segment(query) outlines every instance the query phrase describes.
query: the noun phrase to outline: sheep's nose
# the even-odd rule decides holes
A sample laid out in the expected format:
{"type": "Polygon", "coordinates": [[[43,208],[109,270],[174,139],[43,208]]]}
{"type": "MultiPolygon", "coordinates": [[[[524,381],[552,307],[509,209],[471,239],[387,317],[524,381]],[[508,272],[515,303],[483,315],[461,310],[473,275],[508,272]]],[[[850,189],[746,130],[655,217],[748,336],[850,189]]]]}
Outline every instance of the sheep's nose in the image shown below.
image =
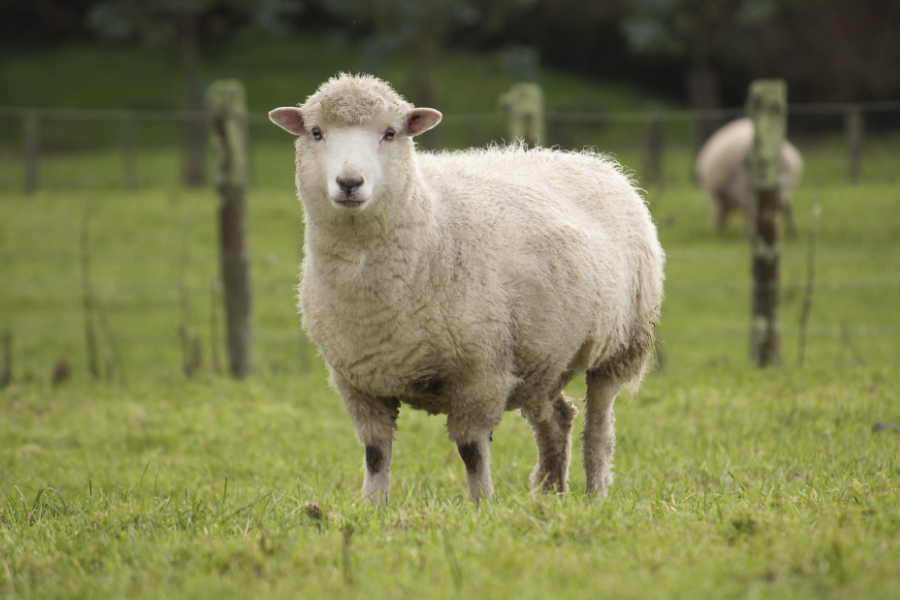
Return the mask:
{"type": "Polygon", "coordinates": [[[337,177],[336,181],[343,192],[349,196],[358,188],[363,184],[364,180],[362,177],[353,177],[347,178],[341,177],[337,177]]]}

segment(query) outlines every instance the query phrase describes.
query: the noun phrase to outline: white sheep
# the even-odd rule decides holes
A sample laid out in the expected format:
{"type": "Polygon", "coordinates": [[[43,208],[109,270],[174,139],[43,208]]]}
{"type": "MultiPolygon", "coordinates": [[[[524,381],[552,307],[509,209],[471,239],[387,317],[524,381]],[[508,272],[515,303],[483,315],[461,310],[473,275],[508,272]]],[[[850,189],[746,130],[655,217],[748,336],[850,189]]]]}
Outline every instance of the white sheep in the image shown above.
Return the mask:
{"type": "MultiPolygon", "coordinates": [[[[741,118],[728,123],[713,134],[703,145],[696,160],[695,171],[698,182],[708,194],[711,204],[711,223],[714,230],[721,231],[731,210],[736,209],[744,212],[746,229],[748,233],[752,230],[752,209],[754,202],[750,187],[748,164],[754,133],[752,121],[748,118],[741,118]]],[[[799,178],[803,164],[800,154],[792,144],[786,140],[781,145],[781,178],[779,208],[785,215],[789,232],[793,234],[796,230],[791,208],[790,195],[799,178]]]]}
{"type": "Polygon", "coordinates": [[[610,483],[613,446],[613,401],[622,385],[640,380],[653,345],[661,301],[664,256],[646,205],[631,182],[611,160],[595,154],[512,147],[445,153],[416,153],[413,137],[437,125],[443,116],[436,109],[412,107],[386,83],[372,76],[341,75],[326,82],[301,107],[277,108],[269,114],[273,122],[296,136],[296,184],[304,209],[306,231],[300,302],[304,326],[318,344],[365,452],[365,495],[376,501],[387,501],[393,433],[401,404],[446,416],[449,438],[456,443],[466,470],[469,495],[474,501],[494,493],[489,467],[491,436],[505,410],[520,410],[533,428],[539,458],[531,479],[534,489],[566,490],[574,408],[562,389],[577,374],[588,371],[583,455],[589,495],[604,496],[610,483]]]}

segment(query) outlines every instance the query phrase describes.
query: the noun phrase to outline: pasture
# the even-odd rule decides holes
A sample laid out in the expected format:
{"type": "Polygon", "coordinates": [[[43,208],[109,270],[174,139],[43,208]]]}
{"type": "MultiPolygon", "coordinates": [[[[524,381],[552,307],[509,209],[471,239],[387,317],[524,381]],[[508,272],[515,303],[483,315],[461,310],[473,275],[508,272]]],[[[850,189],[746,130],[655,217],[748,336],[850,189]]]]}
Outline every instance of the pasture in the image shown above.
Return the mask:
{"type": "MultiPolygon", "coordinates": [[[[900,588],[900,403],[900,230],[896,135],[878,130],[892,115],[870,115],[859,187],[849,185],[840,114],[791,114],[792,138],[808,160],[793,206],[801,235],[783,242],[781,313],[783,364],[761,372],[749,365],[750,251],[737,218],[718,236],[709,232],[707,202],[690,178],[694,147],[692,123],[666,120],[662,176],[645,194],[668,256],[658,364],[634,396],[623,392],[616,405],[618,443],[610,497],[599,504],[584,503],[581,459],[573,459],[569,494],[532,497],[526,481],[537,454],[525,419],[508,413],[494,436],[492,468],[498,499],[475,506],[466,499],[464,468],[439,418],[401,408],[389,508],[374,508],[360,500],[363,454],[317,354],[301,329],[293,302],[303,239],[300,206],[291,187],[291,139],[264,120],[262,111],[301,100],[329,75],[362,62],[360,49],[319,35],[292,40],[236,40],[205,68],[208,78],[239,77],[247,86],[253,149],[249,198],[254,327],[254,376],[241,384],[225,378],[215,219],[218,200],[213,190],[180,188],[177,121],[118,119],[125,114],[42,116],[38,193],[23,194],[22,110],[0,111],[0,333],[11,331],[11,383],[0,390],[0,597],[5,598],[542,598],[895,598],[900,588]],[[799,341],[808,269],[807,235],[813,204],[821,206],[814,259],[815,275],[803,361],[799,341]],[[100,377],[89,376],[82,297],[86,280],[94,300],[100,377]]],[[[164,55],[136,48],[75,43],[14,56],[0,64],[4,106],[163,111],[177,106],[178,72],[164,55]]],[[[499,60],[453,53],[433,73],[446,122],[421,140],[430,147],[481,145],[505,134],[495,101],[513,80],[499,60]]],[[[548,107],[560,111],[637,111],[649,105],[642,93],[627,84],[596,84],[551,67],[540,70],[548,107]]],[[[548,133],[550,143],[612,151],[640,178],[646,121],[633,113],[621,123],[558,121],[548,133]]],[[[414,60],[400,55],[375,71],[406,93],[413,89],[414,60]]]]}
{"type": "MultiPolygon", "coordinates": [[[[624,392],[617,401],[616,478],[607,501],[587,505],[580,460],[573,460],[569,494],[534,498],[526,482],[536,454],[525,420],[509,413],[494,436],[492,467],[499,497],[477,507],[465,499],[464,468],[439,418],[401,409],[390,507],[377,509],[361,501],[362,451],[314,349],[302,334],[293,305],[302,234],[299,205],[290,188],[256,188],[250,193],[255,329],[254,378],[239,384],[215,373],[211,342],[217,266],[214,192],[173,189],[3,192],[0,226],[0,327],[14,331],[13,382],[0,392],[0,591],[5,598],[490,597],[892,598],[900,587],[900,476],[897,390],[900,385],[900,221],[896,218],[897,184],[869,184],[856,187],[803,185],[794,197],[801,237],[785,241],[782,280],[783,366],[760,372],[749,365],[749,251],[736,220],[721,237],[708,232],[706,201],[690,185],[646,192],[668,256],[666,295],[660,329],[662,360],[633,398],[624,392]],[[97,333],[108,381],[91,381],[86,366],[82,307],[82,221],[88,214],[91,284],[107,324],[97,333]],[[812,202],[821,204],[814,290],[804,362],[798,365],[798,326],[806,274],[806,234],[812,202]],[[181,328],[200,341],[203,356],[191,379],[182,373],[181,328]],[[71,377],[58,375],[63,362],[71,377]]],[[[290,142],[284,141],[285,179],[290,174],[290,142]]]]}

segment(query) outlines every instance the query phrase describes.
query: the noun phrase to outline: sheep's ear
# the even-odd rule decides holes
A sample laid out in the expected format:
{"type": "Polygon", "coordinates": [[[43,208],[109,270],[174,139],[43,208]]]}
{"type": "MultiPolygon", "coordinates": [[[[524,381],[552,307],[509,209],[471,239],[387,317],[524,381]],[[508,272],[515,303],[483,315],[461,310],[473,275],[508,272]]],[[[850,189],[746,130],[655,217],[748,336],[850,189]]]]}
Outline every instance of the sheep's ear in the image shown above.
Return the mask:
{"type": "Polygon", "coordinates": [[[439,111],[429,108],[417,108],[410,110],[407,114],[407,118],[406,133],[411,136],[416,136],[436,126],[442,120],[442,115],[439,111]]]}
{"type": "Polygon", "coordinates": [[[295,107],[284,107],[277,108],[269,112],[269,117],[272,122],[292,134],[299,135],[304,132],[304,123],[303,116],[300,109],[295,107]]]}

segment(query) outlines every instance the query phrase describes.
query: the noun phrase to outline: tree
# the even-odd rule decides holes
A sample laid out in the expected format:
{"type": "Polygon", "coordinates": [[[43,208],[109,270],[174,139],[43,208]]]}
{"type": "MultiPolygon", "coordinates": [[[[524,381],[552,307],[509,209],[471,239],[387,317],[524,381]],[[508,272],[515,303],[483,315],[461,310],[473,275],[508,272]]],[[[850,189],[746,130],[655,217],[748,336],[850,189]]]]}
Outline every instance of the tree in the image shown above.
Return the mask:
{"type": "Polygon", "coordinates": [[[749,68],[753,76],[777,76],[786,78],[791,84],[791,97],[817,101],[888,100],[900,96],[900,3],[895,0],[783,0],[776,19],[770,20],[765,27],[765,43],[749,58],[749,68]]]}
{"type": "Polygon", "coordinates": [[[202,113],[204,106],[204,87],[200,73],[201,59],[220,43],[248,29],[259,29],[272,32],[284,28],[290,17],[302,9],[296,0],[101,0],[91,8],[88,18],[90,27],[105,37],[121,40],[138,40],[150,46],[177,49],[182,71],[182,106],[193,115],[184,121],[182,136],[184,148],[183,159],[183,180],[186,185],[202,185],[206,182],[205,165],[206,131],[202,113]]]}
{"type": "Polygon", "coordinates": [[[84,16],[92,0],[34,0],[27,2],[20,0],[0,0],[0,39],[4,46],[33,47],[71,39],[85,35],[84,16]]]}
{"type": "Polygon", "coordinates": [[[449,44],[452,36],[459,30],[477,28],[483,32],[498,31],[504,26],[506,16],[533,3],[537,0],[495,0],[491,2],[475,0],[381,0],[374,2],[363,0],[319,0],[323,10],[346,23],[352,23],[357,33],[362,35],[366,51],[366,64],[362,67],[370,69],[378,64],[388,53],[401,52],[412,57],[414,64],[412,71],[412,85],[415,103],[424,106],[434,106],[437,102],[433,78],[433,67],[437,62],[441,53],[449,44]]]}
{"type": "MultiPolygon", "coordinates": [[[[731,63],[743,62],[757,45],[750,41],[776,9],[772,0],[634,0],[627,5],[623,26],[629,45],[635,52],[685,60],[689,63],[686,87],[691,107],[698,110],[717,108],[720,104],[720,82],[715,68],[731,63]]],[[[702,143],[712,132],[717,124],[712,118],[699,119],[698,144],[702,143]]]]}

